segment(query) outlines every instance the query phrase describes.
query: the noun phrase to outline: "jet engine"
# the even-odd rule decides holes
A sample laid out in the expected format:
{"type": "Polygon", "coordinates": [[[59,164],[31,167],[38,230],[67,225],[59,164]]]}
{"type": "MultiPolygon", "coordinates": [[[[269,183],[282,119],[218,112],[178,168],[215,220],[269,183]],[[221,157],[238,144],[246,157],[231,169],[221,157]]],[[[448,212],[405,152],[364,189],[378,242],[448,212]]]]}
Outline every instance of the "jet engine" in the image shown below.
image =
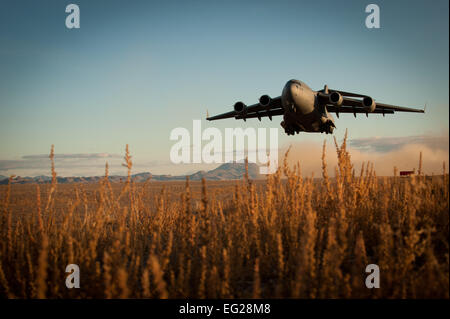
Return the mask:
{"type": "Polygon", "coordinates": [[[245,111],[246,107],[246,106],[243,102],[239,101],[234,104],[234,110],[238,113],[243,113],[245,111]]]}
{"type": "Polygon", "coordinates": [[[376,106],[376,104],[374,100],[370,97],[364,97],[362,101],[362,104],[364,108],[367,112],[373,112],[375,110],[376,106]]]}
{"type": "Polygon", "coordinates": [[[262,95],[259,100],[260,105],[265,107],[269,105],[271,101],[271,99],[269,95],[262,95]]]}
{"type": "Polygon", "coordinates": [[[341,94],[337,92],[332,92],[329,96],[329,102],[334,105],[337,106],[341,106],[343,102],[343,98],[341,94]]]}

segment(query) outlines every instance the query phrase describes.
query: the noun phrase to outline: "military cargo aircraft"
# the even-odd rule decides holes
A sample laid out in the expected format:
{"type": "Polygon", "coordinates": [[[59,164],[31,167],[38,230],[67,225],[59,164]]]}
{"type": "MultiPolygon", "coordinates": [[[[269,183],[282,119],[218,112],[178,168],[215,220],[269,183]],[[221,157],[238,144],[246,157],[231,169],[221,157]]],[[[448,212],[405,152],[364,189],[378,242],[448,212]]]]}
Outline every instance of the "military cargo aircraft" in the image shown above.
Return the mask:
{"type": "Polygon", "coordinates": [[[356,113],[373,114],[392,114],[395,112],[413,112],[424,113],[425,109],[417,109],[398,106],[376,102],[373,98],[367,95],[359,94],[337,90],[329,89],[326,84],[322,90],[315,91],[308,87],[304,82],[294,79],[288,81],[284,87],[281,96],[273,98],[267,95],[262,95],[259,100],[259,103],[248,106],[239,101],[234,104],[234,110],[226,113],[206,118],[210,121],[229,118],[242,119],[245,121],[249,118],[258,118],[260,122],[262,117],[268,117],[271,121],[273,116],[283,115],[283,120],[280,124],[288,135],[293,135],[302,132],[317,132],[329,134],[333,133],[335,126],[333,116],[329,113],[335,113],[339,119],[339,113],[353,113],[356,118],[356,113]]]}

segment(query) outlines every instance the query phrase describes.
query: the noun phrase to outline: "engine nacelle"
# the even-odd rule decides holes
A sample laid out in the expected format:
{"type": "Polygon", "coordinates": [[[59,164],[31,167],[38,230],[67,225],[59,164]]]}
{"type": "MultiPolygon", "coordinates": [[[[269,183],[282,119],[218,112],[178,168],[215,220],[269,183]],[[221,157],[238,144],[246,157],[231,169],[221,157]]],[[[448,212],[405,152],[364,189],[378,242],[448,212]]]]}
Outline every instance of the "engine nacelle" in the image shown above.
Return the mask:
{"type": "Polygon", "coordinates": [[[364,97],[362,101],[363,108],[367,111],[365,112],[373,112],[375,109],[376,108],[376,104],[372,97],[364,97]]]}
{"type": "Polygon", "coordinates": [[[271,99],[269,95],[262,95],[259,100],[260,105],[266,107],[271,103],[271,99]]]}
{"type": "Polygon", "coordinates": [[[239,101],[234,104],[234,110],[238,113],[243,113],[245,111],[246,107],[246,106],[243,102],[239,101]]]}
{"type": "Polygon", "coordinates": [[[343,102],[343,98],[341,94],[337,92],[332,92],[329,96],[329,102],[334,105],[337,106],[341,106],[343,102]]]}

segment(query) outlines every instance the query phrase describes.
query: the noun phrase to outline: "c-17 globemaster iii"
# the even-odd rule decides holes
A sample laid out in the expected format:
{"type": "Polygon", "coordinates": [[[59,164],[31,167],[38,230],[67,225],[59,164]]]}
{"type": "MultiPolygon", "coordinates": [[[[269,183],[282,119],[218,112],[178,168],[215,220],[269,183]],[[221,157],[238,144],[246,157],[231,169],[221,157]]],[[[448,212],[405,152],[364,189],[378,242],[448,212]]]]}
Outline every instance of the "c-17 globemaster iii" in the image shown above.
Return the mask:
{"type": "Polygon", "coordinates": [[[375,114],[392,114],[395,112],[413,112],[424,113],[424,110],[398,106],[376,102],[371,96],[331,89],[330,90],[326,84],[323,90],[315,91],[310,89],[304,82],[294,79],[288,81],[284,87],[281,96],[274,98],[264,95],[260,96],[259,103],[250,106],[246,106],[243,102],[236,102],[234,105],[234,110],[217,116],[207,117],[209,121],[230,118],[240,119],[257,118],[261,121],[261,117],[268,117],[271,121],[273,116],[283,115],[283,120],[280,124],[288,135],[293,135],[300,132],[309,132],[332,133],[335,127],[334,120],[330,113],[335,112],[338,118],[340,113],[353,113],[356,118],[356,113],[375,114]]]}

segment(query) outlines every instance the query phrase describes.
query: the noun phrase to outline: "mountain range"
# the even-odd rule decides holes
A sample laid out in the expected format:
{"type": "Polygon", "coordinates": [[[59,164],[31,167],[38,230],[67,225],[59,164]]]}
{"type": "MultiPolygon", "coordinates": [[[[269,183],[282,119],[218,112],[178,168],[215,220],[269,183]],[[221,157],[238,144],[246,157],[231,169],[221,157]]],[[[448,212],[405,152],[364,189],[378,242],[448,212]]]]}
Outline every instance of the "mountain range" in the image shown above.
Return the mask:
{"type": "MultiPolygon", "coordinates": [[[[245,171],[245,163],[234,162],[223,164],[216,168],[208,171],[201,171],[188,175],[179,175],[175,176],[169,175],[154,175],[149,172],[138,173],[131,176],[135,182],[144,182],[151,177],[151,180],[160,181],[183,181],[188,176],[190,180],[200,180],[204,178],[207,180],[234,180],[243,178],[245,171]]],[[[104,178],[104,176],[74,177],[61,177],[57,176],[57,182],[61,184],[68,183],[94,183],[104,178]]],[[[13,183],[18,184],[37,183],[41,184],[50,183],[52,178],[48,176],[24,177],[17,176],[13,179],[13,183]]],[[[264,175],[259,174],[259,166],[254,163],[248,163],[248,170],[249,178],[254,179],[260,179],[264,177],[264,175]]],[[[121,176],[116,175],[108,177],[111,182],[118,182],[126,180],[127,176],[121,176]]],[[[0,184],[8,184],[8,177],[0,175],[0,184]]]]}

